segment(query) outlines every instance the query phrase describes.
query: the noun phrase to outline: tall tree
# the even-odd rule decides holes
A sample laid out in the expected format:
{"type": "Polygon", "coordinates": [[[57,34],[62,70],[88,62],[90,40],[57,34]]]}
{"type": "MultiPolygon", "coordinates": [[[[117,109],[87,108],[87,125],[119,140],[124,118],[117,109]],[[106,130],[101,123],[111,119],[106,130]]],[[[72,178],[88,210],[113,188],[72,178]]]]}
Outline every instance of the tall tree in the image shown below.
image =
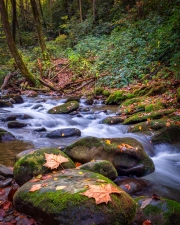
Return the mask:
{"type": "Polygon", "coordinates": [[[82,4],[81,0],[79,0],[79,8],[80,20],[81,24],[83,22],[82,11],[82,4]]]}
{"type": "Polygon", "coordinates": [[[11,53],[19,69],[24,77],[26,77],[26,78],[28,82],[31,86],[35,86],[36,82],[34,75],[29,71],[22,58],[16,47],[15,43],[14,42],[10,27],[10,23],[9,25],[7,10],[6,11],[4,0],[0,0],[0,12],[1,14],[3,27],[5,32],[6,36],[7,43],[11,53]]]}
{"type": "Polygon", "coordinates": [[[50,58],[47,50],[44,37],[42,27],[41,25],[39,13],[37,5],[36,0],[30,0],[32,9],[33,15],[35,22],[36,29],[38,34],[38,38],[41,49],[43,56],[44,60],[48,60],[50,58]]]}

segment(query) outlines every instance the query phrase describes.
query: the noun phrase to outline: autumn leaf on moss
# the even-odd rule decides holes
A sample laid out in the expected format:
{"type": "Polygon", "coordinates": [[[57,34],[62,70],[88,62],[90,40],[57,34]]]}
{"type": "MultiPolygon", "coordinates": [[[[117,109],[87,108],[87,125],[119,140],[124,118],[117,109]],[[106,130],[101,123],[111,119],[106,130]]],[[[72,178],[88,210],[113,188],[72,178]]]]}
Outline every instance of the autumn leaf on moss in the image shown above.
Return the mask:
{"type": "Polygon", "coordinates": [[[66,157],[59,155],[61,154],[57,155],[44,153],[45,155],[46,163],[43,165],[46,167],[48,167],[52,169],[56,169],[60,164],[64,162],[68,162],[69,161],[68,158],[64,158],[66,157]]]}
{"type": "Polygon", "coordinates": [[[75,167],[78,167],[82,165],[82,163],[76,162],[75,163],[75,167]]]}
{"type": "Polygon", "coordinates": [[[34,184],[36,185],[32,185],[31,190],[30,188],[29,192],[34,192],[40,189],[41,189],[42,185],[41,187],[41,184],[34,184]]]}
{"type": "Polygon", "coordinates": [[[110,200],[111,202],[111,199],[110,194],[113,193],[118,193],[118,194],[122,193],[122,192],[112,185],[111,184],[108,184],[104,185],[89,185],[89,189],[86,191],[80,194],[83,195],[84,195],[88,197],[89,198],[94,198],[96,202],[96,204],[99,204],[105,202],[107,204],[110,200]]]}

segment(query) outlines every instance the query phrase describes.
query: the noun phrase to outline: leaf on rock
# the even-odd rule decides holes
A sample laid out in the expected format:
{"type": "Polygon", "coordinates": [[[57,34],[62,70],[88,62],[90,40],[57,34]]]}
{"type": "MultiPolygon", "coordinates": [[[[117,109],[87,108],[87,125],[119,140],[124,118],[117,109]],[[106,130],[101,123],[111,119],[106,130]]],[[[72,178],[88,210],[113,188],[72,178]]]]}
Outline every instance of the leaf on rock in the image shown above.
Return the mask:
{"type": "Polygon", "coordinates": [[[96,202],[96,204],[99,204],[105,202],[107,204],[110,200],[111,202],[111,199],[110,194],[113,193],[118,193],[118,194],[122,193],[122,192],[112,185],[111,184],[108,184],[104,185],[89,185],[89,189],[86,191],[80,194],[83,195],[84,195],[88,197],[89,198],[94,198],[96,202]]]}
{"type": "Polygon", "coordinates": [[[40,189],[41,189],[42,185],[41,187],[41,184],[37,184],[33,185],[29,191],[30,192],[34,192],[40,189]]]}
{"type": "Polygon", "coordinates": [[[69,161],[68,158],[64,158],[66,157],[59,155],[61,154],[57,155],[44,153],[45,155],[46,163],[43,165],[46,167],[48,167],[52,169],[56,169],[60,164],[64,162],[68,162],[69,161]]]}
{"type": "Polygon", "coordinates": [[[127,190],[130,190],[131,186],[128,184],[125,185],[125,186],[127,190]]]}
{"type": "Polygon", "coordinates": [[[56,190],[61,190],[67,187],[68,186],[58,186],[57,185],[56,190]]]}
{"type": "Polygon", "coordinates": [[[76,162],[75,161],[75,166],[78,167],[82,165],[82,163],[76,162]]]}
{"type": "Polygon", "coordinates": [[[109,144],[110,146],[111,142],[110,140],[106,140],[105,142],[107,143],[105,144],[109,144]]]}
{"type": "Polygon", "coordinates": [[[152,198],[149,198],[143,201],[141,206],[140,209],[144,209],[148,204],[149,206],[149,204],[152,200],[152,198]]]}

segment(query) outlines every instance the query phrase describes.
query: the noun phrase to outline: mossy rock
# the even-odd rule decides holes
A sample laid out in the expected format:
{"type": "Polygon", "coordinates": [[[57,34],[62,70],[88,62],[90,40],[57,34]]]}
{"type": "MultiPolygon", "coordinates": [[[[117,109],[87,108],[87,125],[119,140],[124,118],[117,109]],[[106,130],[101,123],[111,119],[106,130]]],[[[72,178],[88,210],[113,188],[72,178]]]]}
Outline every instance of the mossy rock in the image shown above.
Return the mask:
{"type": "Polygon", "coordinates": [[[6,95],[2,96],[2,99],[13,99],[15,104],[20,104],[24,102],[24,101],[21,95],[17,94],[8,94],[10,95],[6,95]]]}
{"type": "Polygon", "coordinates": [[[154,96],[162,94],[166,91],[166,87],[164,85],[154,84],[152,88],[152,86],[148,86],[144,85],[140,88],[139,89],[134,91],[133,94],[136,96],[145,96],[143,95],[150,96],[154,96]]]}
{"type": "Polygon", "coordinates": [[[92,160],[105,160],[109,161],[113,164],[117,171],[119,175],[131,175],[142,176],[154,172],[154,165],[152,160],[148,156],[144,150],[142,145],[136,140],[132,138],[122,138],[102,139],[94,137],[85,137],[66,147],[63,151],[73,160],[82,163],[86,163],[92,160]],[[123,147],[124,143],[125,145],[130,147],[123,147]]]}
{"type": "Polygon", "coordinates": [[[18,128],[16,129],[20,128],[28,126],[27,125],[27,123],[17,122],[19,121],[9,121],[7,125],[9,129],[10,128],[18,128]]]}
{"type": "Polygon", "coordinates": [[[177,92],[177,102],[180,103],[180,87],[178,87],[177,92]]]}
{"type": "Polygon", "coordinates": [[[16,139],[14,135],[13,135],[9,132],[1,128],[0,129],[0,140],[1,142],[6,141],[11,141],[16,139]]]}
{"type": "Polygon", "coordinates": [[[100,225],[104,224],[109,225],[126,225],[131,223],[135,215],[136,209],[136,204],[130,196],[121,189],[120,189],[110,180],[99,174],[83,170],[68,169],[61,173],[51,174],[50,178],[46,180],[41,180],[35,183],[29,181],[19,188],[15,194],[13,200],[13,205],[18,212],[26,213],[44,225],[51,225],[49,224],[57,225],[61,224],[66,225],[100,225]],[[105,185],[111,185],[122,193],[111,193],[110,195],[111,201],[96,204],[95,199],[82,195],[86,191],[90,188],[91,185],[105,187],[105,185]],[[40,189],[34,192],[30,192],[30,190],[34,184],[42,185],[40,189]]]}
{"type": "Polygon", "coordinates": [[[105,102],[105,104],[110,105],[114,104],[118,104],[122,103],[126,98],[127,100],[127,98],[123,91],[117,91],[115,92],[108,97],[105,102]]]}
{"type": "Polygon", "coordinates": [[[0,100],[0,107],[13,107],[12,103],[8,101],[2,100],[0,100]]]}
{"type": "Polygon", "coordinates": [[[135,199],[135,200],[138,204],[138,209],[135,220],[137,223],[138,224],[144,224],[142,223],[146,220],[150,220],[152,224],[161,225],[169,225],[176,224],[176,225],[180,224],[180,203],[179,203],[175,201],[164,198],[157,199],[153,199],[144,197],[140,197],[135,199]]]}
{"type": "Polygon", "coordinates": [[[44,163],[46,162],[44,153],[59,155],[63,156],[69,160],[70,161],[62,163],[62,167],[61,165],[61,163],[57,169],[58,170],[62,170],[62,168],[73,168],[76,166],[75,165],[71,159],[64,153],[58,149],[54,148],[42,148],[24,156],[17,161],[14,166],[14,177],[16,181],[19,185],[22,185],[29,180],[34,176],[36,176],[40,174],[43,174],[51,172],[51,169],[48,168],[42,165],[46,164],[44,163]]]}
{"type": "Polygon", "coordinates": [[[68,97],[66,101],[65,102],[65,103],[73,101],[79,102],[81,97],[82,96],[71,96],[69,97],[68,97]]]}
{"type": "Polygon", "coordinates": [[[148,112],[146,113],[151,112],[157,111],[163,109],[164,109],[164,108],[163,104],[159,102],[160,103],[153,104],[149,104],[145,106],[145,112],[148,112]]]}
{"type": "Polygon", "coordinates": [[[126,125],[129,124],[133,124],[145,121],[148,119],[159,119],[163,117],[165,115],[167,115],[172,113],[176,110],[172,109],[163,109],[155,112],[147,113],[138,113],[134,114],[128,118],[122,123],[126,125]]]}
{"type": "Polygon", "coordinates": [[[48,113],[51,114],[67,114],[72,112],[78,109],[79,107],[79,103],[76,101],[71,101],[69,102],[68,102],[58,106],[56,106],[48,110],[48,113]]]}
{"type": "Polygon", "coordinates": [[[167,126],[159,130],[155,133],[151,139],[152,142],[156,144],[159,143],[165,142],[169,143],[180,142],[180,126],[176,125],[169,125],[171,126],[167,126]]]}
{"type": "Polygon", "coordinates": [[[113,117],[108,117],[102,120],[103,125],[104,124],[108,124],[110,125],[119,124],[121,123],[125,120],[120,116],[111,116],[113,117]]]}
{"type": "Polygon", "coordinates": [[[119,175],[118,174],[115,168],[112,163],[106,160],[93,160],[93,161],[86,163],[78,167],[75,168],[77,169],[81,169],[90,171],[101,174],[102,175],[112,180],[117,179],[115,178],[119,175]]]}

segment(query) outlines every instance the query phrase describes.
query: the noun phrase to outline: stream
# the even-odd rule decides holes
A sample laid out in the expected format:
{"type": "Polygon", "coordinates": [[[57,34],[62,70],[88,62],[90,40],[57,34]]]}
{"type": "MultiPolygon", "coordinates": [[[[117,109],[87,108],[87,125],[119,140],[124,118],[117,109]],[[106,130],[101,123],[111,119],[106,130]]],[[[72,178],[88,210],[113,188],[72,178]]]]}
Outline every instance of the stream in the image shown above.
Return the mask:
{"type": "Polygon", "coordinates": [[[46,134],[56,129],[65,128],[78,128],[81,132],[81,137],[89,136],[93,136],[101,138],[127,137],[127,136],[135,138],[142,143],[146,152],[152,159],[155,165],[155,172],[142,178],[151,181],[154,185],[150,192],[150,196],[154,193],[158,194],[159,196],[168,197],[180,202],[180,145],[161,144],[153,146],[150,142],[150,138],[147,135],[128,133],[128,125],[106,125],[101,123],[102,120],[108,116],[114,116],[118,106],[108,106],[103,104],[101,100],[96,100],[93,105],[85,105],[85,99],[81,99],[80,104],[81,111],[75,115],[48,114],[46,111],[54,106],[62,104],[67,100],[57,97],[43,96],[39,96],[36,98],[22,96],[24,100],[24,104],[15,104],[13,108],[3,108],[9,112],[3,113],[1,111],[0,116],[1,119],[9,114],[27,114],[33,118],[31,119],[22,120],[18,119],[19,122],[28,123],[28,126],[20,129],[8,129],[7,122],[0,121],[0,127],[9,131],[15,136],[17,140],[13,141],[0,143],[0,163],[9,166],[13,166],[15,159],[15,155],[22,151],[29,149],[35,149],[43,147],[56,147],[61,148],[74,142],[80,138],[76,137],[54,139],[46,138],[46,134]],[[42,127],[47,130],[42,132],[34,131],[42,127]]]}

